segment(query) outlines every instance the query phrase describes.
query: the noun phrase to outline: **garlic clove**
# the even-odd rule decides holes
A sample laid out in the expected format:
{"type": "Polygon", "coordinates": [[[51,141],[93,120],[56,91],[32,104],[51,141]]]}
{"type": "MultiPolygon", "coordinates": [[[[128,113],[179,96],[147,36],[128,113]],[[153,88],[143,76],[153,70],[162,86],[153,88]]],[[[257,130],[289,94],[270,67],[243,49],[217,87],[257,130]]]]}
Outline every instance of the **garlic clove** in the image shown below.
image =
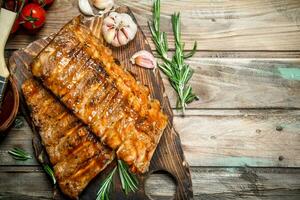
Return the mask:
{"type": "Polygon", "coordinates": [[[121,31],[118,31],[117,35],[120,46],[122,46],[126,44],[127,44],[128,39],[127,38],[125,34],[121,31]]]}
{"type": "Polygon", "coordinates": [[[122,13],[118,15],[121,16],[121,19],[122,17],[123,21],[128,22],[128,23],[133,22],[133,21],[130,15],[129,15],[125,13],[122,13]]]}
{"type": "Polygon", "coordinates": [[[134,39],[135,36],[137,31],[137,27],[132,26],[130,27],[125,27],[122,29],[123,31],[129,39],[130,40],[134,39]]]}
{"type": "Polygon", "coordinates": [[[115,24],[119,25],[118,26],[122,24],[126,24],[127,23],[123,21],[123,19],[120,14],[119,14],[115,12],[114,11],[113,15],[112,15],[115,21],[115,24]]]}
{"type": "Polygon", "coordinates": [[[114,1],[112,0],[93,0],[92,2],[95,7],[99,9],[108,9],[109,7],[109,11],[113,6],[114,4],[114,1]]]}
{"type": "Polygon", "coordinates": [[[151,69],[156,67],[156,61],[153,55],[149,52],[145,50],[141,50],[141,51],[136,52],[131,58],[130,60],[132,64],[135,64],[142,67],[151,69]]]}
{"type": "Polygon", "coordinates": [[[128,14],[123,13],[122,15],[121,13],[121,16],[124,22],[124,30],[125,28],[127,33],[128,31],[128,35],[131,40],[133,39],[137,31],[137,26],[132,19],[128,14]]]}
{"type": "Polygon", "coordinates": [[[135,60],[136,64],[142,67],[149,68],[154,68],[153,63],[151,60],[144,58],[140,56],[141,57],[137,57],[135,60]]]}
{"type": "Polygon", "coordinates": [[[115,25],[115,22],[113,18],[111,17],[106,17],[103,21],[104,24],[106,24],[106,26],[111,26],[115,25]]]}
{"type": "Polygon", "coordinates": [[[97,13],[101,16],[107,13],[111,10],[113,9],[114,5],[114,1],[112,0],[93,0],[92,2],[95,7],[101,10],[97,13]]]}
{"type": "Polygon", "coordinates": [[[111,43],[114,47],[120,47],[120,43],[119,43],[117,35],[115,35],[115,36],[111,43]]]}
{"type": "Polygon", "coordinates": [[[129,38],[129,32],[128,31],[125,27],[123,28],[119,31],[123,31],[121,32],[127,37],[125,38],[129,38]]]}
{"type": "Polygon", "coordinates": [[[91,6],[88,0],[78,0],[78,5],[81,12],[86,15],[90,16],[94,16],[94,14],[91,6]]]}
{"type": "Polygon", "coordinates": [[[111,43],[114,39],[116,34],[116,30],[114,29],[108,29],[106,32],[105,36],[104,34],[104,39],[109,43],[111,43]]]}

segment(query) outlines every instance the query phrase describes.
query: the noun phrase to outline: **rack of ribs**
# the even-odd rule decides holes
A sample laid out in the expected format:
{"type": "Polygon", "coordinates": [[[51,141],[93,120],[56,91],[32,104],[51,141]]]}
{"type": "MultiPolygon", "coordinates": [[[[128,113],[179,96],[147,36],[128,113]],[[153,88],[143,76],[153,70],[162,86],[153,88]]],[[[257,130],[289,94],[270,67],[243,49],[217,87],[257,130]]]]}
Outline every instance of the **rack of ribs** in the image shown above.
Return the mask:
{"type": "Polygon", "coordinates": [[[72,114],[68,112],[68,110],[45,89],[36,81],[32,79],[29,79],[23,83],[22,90],[34,124],[39,130],[39,134],[49,156],[50,161],[54,167],[54,174],[63,193],[75,200],[92,179],[104,169],[114,158],[114,153],[110,148],[106,147],[89,131],[87,127],[72,114]]]}
{"type": "Polygon", "coordinates": [[[92,132],[105,144],[115,150],[118,158],[124,160],[130,167],[133,172],[142,173],[146,172],[149,167],[151,159],[166,126],[168,122],[168,117],[162,112],[159,100],[149,98],[149,89],[140,83],[113,58],[111,49],[99,39],[92,35],[89,29],[81,23],[80,17],[77,17],[63,27],[49,44],[44,48],[31,65],[31,69],[34,76],[40,79],[45,87],[52,91],[55,96],[83,122],[88,125],[92,132]]]}

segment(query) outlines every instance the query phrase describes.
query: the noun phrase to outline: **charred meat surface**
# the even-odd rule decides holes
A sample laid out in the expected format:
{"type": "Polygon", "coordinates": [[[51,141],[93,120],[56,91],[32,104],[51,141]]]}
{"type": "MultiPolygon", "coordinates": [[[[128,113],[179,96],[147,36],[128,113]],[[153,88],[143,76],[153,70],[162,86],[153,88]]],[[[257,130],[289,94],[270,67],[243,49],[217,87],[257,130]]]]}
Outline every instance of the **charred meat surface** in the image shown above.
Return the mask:
{"type": "Polygon", "coordinates": [[[113,58],[111,50],[104,43],[92,35],[88,28],[82,25],[79,18],[75,18],[70,23],[63,27],[49,44],[38,56],[31,65],[31,69],[34,76],[39,78],[45,86],[55,94],[65,106],[71,110],[79,119],[89,126],[93,133],[104,143],[116,151],[118,158],[123,160],[130,166],[132,171],[143,173],[147,171],[152,157],[168,121],[167,116],[161,111],[161,107],[159,101],[149,97],[149,89],[140,83],[113,58]]]}
{"type": "Polygon", "coordinates": [[[54,173],[56,178],[63,193],[75,200],[92,179],[104,169],[114,158],[114,154],[112,150],[104,146],[87,128],[77,117],[72,114],[44,88],[36,81],[31,79],[30,79],[23,83],[22,90],[31,114],[32,119],[35,125],[38,129],[43,143],[49,156],[50,160],[54,167],[54,173]]]}

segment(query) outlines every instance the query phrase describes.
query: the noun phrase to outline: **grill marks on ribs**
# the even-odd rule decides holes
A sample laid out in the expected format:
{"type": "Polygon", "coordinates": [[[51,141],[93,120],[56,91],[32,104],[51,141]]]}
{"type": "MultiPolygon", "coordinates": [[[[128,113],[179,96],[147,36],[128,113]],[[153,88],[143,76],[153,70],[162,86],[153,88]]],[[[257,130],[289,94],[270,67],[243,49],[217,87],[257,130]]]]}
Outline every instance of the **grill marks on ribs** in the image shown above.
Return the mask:
{"type": "Polygon", "coordinates": [[[49,156],[50,160],[54,167],[54,173],[62,192],[72,198],[77,198],[79,194],[95,176],[103,170],[114,158],[114,153],[109,149],[103,146],[88,130],[74,115],[69,113],[65,107],[33,79],[29,79],[21,86],[34,123],[39,129],[39,133],[43,143],[49,156]]]}
{"type": "Polygon", "coordinates": [[[97,136],[106,144],[117,151],[117,156],[131,166],[131,170],[143,173],[149,168],[150,161],[165,127],[167,123],[167,117],[161,110],[159,101],[149,99],[149,89],[136,81],[134,77],[115,61],[109,48],[104,45],[101,41],[94,37],[88,29],[80,23],[79,17],[75,19],[64,27],[34,61],[32,65],[32,69],[33,75],[41,79],[44,85],[49,89],[79,118],[88,125],[95,135],[97,136]]]}

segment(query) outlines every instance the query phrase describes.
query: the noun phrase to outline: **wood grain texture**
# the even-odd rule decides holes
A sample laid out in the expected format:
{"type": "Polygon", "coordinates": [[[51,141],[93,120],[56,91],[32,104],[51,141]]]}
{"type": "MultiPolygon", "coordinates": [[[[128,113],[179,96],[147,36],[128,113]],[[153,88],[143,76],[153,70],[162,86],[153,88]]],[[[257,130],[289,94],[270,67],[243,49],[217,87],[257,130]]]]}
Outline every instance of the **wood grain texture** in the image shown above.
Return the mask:
{"type": "MultiPolygon", "coordinates": [[[[188,108],[194,109],[203,108],[223,109],[256,108],[300,108],[300,80],[287,79],[280,70],[285,69],[296,69],[300,71],[300,59],[288,59],[242,58],[238,59],[234,58],[199,58],[198,55],[202,53],[198,52],[195,56],[187,61],[195,72],[190,82],[195,92],[198,95],[200,100],[189,104],[188,108]]],[[[176,107],[176,94],[165,76],[163,76],[164,85],[166,86],[166,93],[170,100],[172,108],[176,107]]]]}
{"type": "MultiPolygon", "coordinates": [[[[284,169],[244,168],[191,168],[192,179],[193,181],[194,199],[204,200],[229,199],[274,199],[278,200],[285,199],[298,199],[300,194],[299,170],[297,169],[288,170],[284,169]]],[[[155,196],[155,199],[168,199],[166,193],[170,197],[172,193],[172,183],[164,180],[162,174],[158,174],[149,180],[149,185],[146,189],[151,196],[155,196]]]]}
{"type": "MultiPolygon", "coordinates": [[[[173,127],[173,115],[168,98],[164,94],[164,87],[158,70],[150,70],[135,66],[132,65],[129,60],[134,53],[140,50],[146,50],[151,51],[149,44],[147,42],[145,37],[140,28],[139,28],[134,40],[125,47],[118,48],[113,48],[112,50],[115,57],[123,62],[125,68],[131,72],[143,84],[148,86],[152,97],[160,101],[162,109],[169,119],[168,123],[153,156],[150,166],[149,172],[142,175],[139,175],[140,185],[143,186],[145,178],[150,174],[155,171],[161,170],[169,172],[173,176],[176,181],[176,192],[175,199],[189,199],[193,197],[191,178],[190,179],[189,167],[184,157],[182,149],[180,145],[180,139],[178,134],[173,127]]],[[[20,94],[22,93],[21,88],[23,82],[31,76],[30,72],[28,72],[28,67],[34,58],[46,45],[49,42],[50,38],[44,38],[36,41],[30,44],[24,49],[14,52],[9,61],[11,74],[14,81],[18,87],[20,94]]],[[[21,100],[21,107],[26,119],[31,126],[34,133],[33,145],[35,150],[36,157],[39,158],[45,153],[41,146],[41,142],[38,136],[37,130],[30,117],[29,118],[29,113],[26,109],[26,103],[22,97],[21,100]]],[[[99,187],[96,183],[110,172],[109,170],[105,170],[98,177],[88,188],[88,192],[84,192],[81,196],[82,199],[90,199],[95,197],[99,187]]],[[[117,191],[112,198],[121,199],[135,198],[138,199],[146,199],[143,188],[128,197],[123,193],[119,182],[114,186],[117,191]]],[[[91,30],[95,36],[100,36],[99,27],[102,22],[100,18],[94,18],[87,20],[83,20],[86,26],[91,29],[91,30]]],[[[117,9],[120,12],[126,12],[134,17],[128,7],[121,7],[117,9]]],[[[43,163],[43,161],[39,159],[39,161],[43,163]]]]}
{"type": "MultiPolygon", "coordinates": [[[[194,41],[198,41],[199,46],[199,50],[269,50],[273,51],[284,50],[300,50],[300,4],[298,0],[261,0],[241,1],[219,0],[207,0],[199,1],[191,0],[179,1],[168,0],[162,1],[161,12],[161,19],[162,29],[167,32],[170,36],[168,40],[171,48],[173,48],[173,40],[170,21],[170,15],[176,11],[181,11],[183,32],[181,37],[186,43],[186,48],[191,49],[194,41]]],[[[24,47],[29,43],[41,37],[47,36],[51,33],[58,31],[60,27],[79,13],[76,0],[57,0],[47,14],[47,22],[42,30],[36,35],[29,35],[21,32],[10,39],[7,49],[15,49],[24,47]]],[[[127,5],[132,9],[137,19],[150,42],[150,33],[146,22],[151,19],[152,13],[151,14],[152,0],[135,0],[131,1],[117,0],[117,5],[127,5]]],[[[151,49],[155,48],[151,40],[151,49]]]]}
{"type": "MultiPolygon", "coordinates": [[[[300,196],[300,169],[250,168],[218,168],[209,167],[205,168],[191,168],[191,172],[193,184],[194,200],[206,200],[253,199],[297,200],[300,196]]],[[[40,167],[31,166],[29,167],[0,167],[0,180],[8,180],[5,182],[0,182],[0,199],[20,199],[22,200],[52,199],[54,194],[51,188],[51,183],[46,176],[40,167]],[[39,191],[34,189],[39,187],[39,191]]],[[[171,199],[175,189],[173,182],[166,178],[165,174],[159,173],[150,176],[146,183],[145,189],[148,195],[157,200],[171,199]]]]}
{"type": "Polygon", "coordinates": [[[32,139],[33,135],[31,130],[27,123],[26,123],[24,118],[20,118],[25,122],[23,126],[19,128],[12,128],[8,134],[3,138],[1,138],[0,143],[0,165],[18,165],[22,166],[23,165],[36,165],[39,163],[34,159],[29,159],[25,161],[20,161],[14,160],[10,154],[8,154],[8,151],[13,149],[14,147],[18,147],[23,149],[31,155],[35,155],[34,154],[32,146],[32,139]]]}
{"type": "Polygon", "coordinates": [[[183,118],[174,118],[175,127],[180,134],[183,147],[187,160],[191,166],[257,166],[264,167],[268,166],[277,167],[300,167],[300,137],[299,133],[300,127],[300,111],[288,112],[289,111],[270,112],[270,113],[262,111],[255,113],[244,111],[240,112],[244,114],[231,115],[217,114],[210,114],[195,116],[187,116],[183,118]]]}

